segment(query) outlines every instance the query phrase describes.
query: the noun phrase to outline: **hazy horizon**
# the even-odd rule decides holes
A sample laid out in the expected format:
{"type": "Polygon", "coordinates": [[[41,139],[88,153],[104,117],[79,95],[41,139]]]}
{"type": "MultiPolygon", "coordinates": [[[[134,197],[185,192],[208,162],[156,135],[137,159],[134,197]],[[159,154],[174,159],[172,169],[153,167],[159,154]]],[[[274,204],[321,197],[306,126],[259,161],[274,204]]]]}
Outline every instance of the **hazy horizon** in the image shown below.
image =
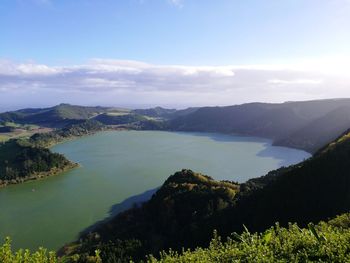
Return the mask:
{"type": "Polygon", "coordinates": [[[158,107],[169,109],[181,110],[193,107],[193,108],[206,107],[220,107],[240,105],[244,104],[257,103],[266,103],[279,104],[297,102],[317,101],[328,100],[350,100],[350,97],[346,98],[335,98],[308,100],[296,100],[277,102],[253,101],[249,102],[232,104],[214,105],[193,105],[181,106],[175,105],[141,104],[116,105],[99,103],[97,104],[86,104],[82,103],[74,104],[66,102],[60,102],[56,104],[43,105],[23,106],[13,106],[8,108],[0,106],[0,113],[8,111],[14,111],[22,109],[31,108],[48,108],[56,106],[62,104],[68,104],[76,106],[91,107],[106,107],[135,110],[136,109],[146,109],[158,107]]]}

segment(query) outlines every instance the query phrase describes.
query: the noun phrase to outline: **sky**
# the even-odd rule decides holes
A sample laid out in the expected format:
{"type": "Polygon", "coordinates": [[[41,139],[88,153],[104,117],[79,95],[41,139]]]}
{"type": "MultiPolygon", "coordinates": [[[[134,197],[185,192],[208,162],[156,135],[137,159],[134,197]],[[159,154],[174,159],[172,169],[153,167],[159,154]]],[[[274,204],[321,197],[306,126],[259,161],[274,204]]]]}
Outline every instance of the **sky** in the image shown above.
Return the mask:
{"type": "Polygon", "coordinates": [[[0,111],[24,107],[43,107],[61,103],[68,103],[84,105],[105,105],[127,107],[149,107],[158,105],[168,107],[182,108],[192,106],[217,105],[230,105],[256,101],[271,102],[350,97],[350,0],[135,0],[0,0],[0,111]]]}

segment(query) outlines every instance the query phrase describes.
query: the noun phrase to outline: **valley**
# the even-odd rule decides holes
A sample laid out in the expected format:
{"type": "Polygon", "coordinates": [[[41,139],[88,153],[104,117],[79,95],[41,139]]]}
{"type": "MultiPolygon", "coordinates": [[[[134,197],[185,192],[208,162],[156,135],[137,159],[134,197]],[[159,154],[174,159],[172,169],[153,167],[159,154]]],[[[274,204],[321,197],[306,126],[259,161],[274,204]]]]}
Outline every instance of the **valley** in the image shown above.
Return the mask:
{"type": "Polygon", "coordinates": [[[0,236],[11,236],[14,248],[28,247],[35,250],[40,246],[58,250],[59,254],[70,257],[77,253],[83,258],[93,254],[90,246],[97,241],[105,259],[124,250],[126,258],[142,259],[147,253],[156,255],[163,249],[173,249],[207,247],[215,228],[224,238],[234,232],[243,232],[242,223],[254,231],[263,231],[278,221],[285,226],[289,222],[297,222],[301,227],[347,212],[347,201],[340,202],[349,190],[338,185],[347,186],[345,159],[349,135],[346,131],[350,125],[347,112],[350,99],[274,104],[255,103],[224,107],[208,107],[179,110],[159,108],[132,110],[104,107],[88,107],[63,104],[48,109],[27,109],[0,114],[3,132],[11,133],[19,130],[11,130],[8,126],[40,132],[23,134],[17,138],[5,138],[0,147],[0,177],[3,185],[10,185],[0,190],[0,208],[5,216],[0,218],[0,236]],[[184,189],[177,193],[180,188],[165,188],[172,179],[177,180],[178,175],[182,178],[184,189]],[[151,225],[158,220],[173,221],[172,235],[160,221],[157,227],[151,225]],[[126,247],[130,238],[136,238],[137,252],[130,252],[126,247]],[[320,191],[326,192],[329,187],[338,189],[337,195],[321,197],[320,191]],[[192,207],[176,205],[178,197],[181,202],[194,202],[192,207]],[[189,231],[194,238],[186,241],[181,235],[189,231]],[[44,177],[48,178],[16,185],[11,185],[44,177]],[[166,180],[167,176],[184,168],[188,169],[177,173],[166,180]],[[112,252],[105,242],[114,242],[112,252]],[[175,197],[174,201],[163,205],[163,201],[175,197]],[[105,227],[113,229],[113,237],[109,235],[105,227]],[[200,190],[200,200],[195,196],[198,186],[200,190]],[[138,221],[139,216],[154,219],[138,221]],[[214,178],[206,182],[206,173],[214,178]],[[201,188],[203,184],[214,185],[209,188],[201,188]],[[148,243],[144,240],[155,239],[159,241],[148,243]],[[200,215],[188,217],[187,212],[200,215]],[[145,231],[143,227],[159,230],[145,231]],[[334,181],[328,176],[334,172],[334,181]],[[194,210],[199,205],[203,211],[194,210]],[[166,213],[157,215],[159,209],[166,213]],[[294,196],[292,201],[288,196],[294,196]]]}

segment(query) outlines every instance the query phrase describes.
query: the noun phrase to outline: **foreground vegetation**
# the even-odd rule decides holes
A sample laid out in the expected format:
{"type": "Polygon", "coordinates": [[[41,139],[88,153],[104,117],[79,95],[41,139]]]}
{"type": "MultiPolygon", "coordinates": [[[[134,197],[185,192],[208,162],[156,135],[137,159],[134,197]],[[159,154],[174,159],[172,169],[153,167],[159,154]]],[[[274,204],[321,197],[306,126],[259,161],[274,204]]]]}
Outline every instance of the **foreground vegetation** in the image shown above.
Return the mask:
{"type": "Polygon", "coordinates": [[[23,250],[23,249],[16,251],[12,251],[10,238],[6,238],[5,242],[0,248],[0,262],[5,263],[55,263],[59,262],[59,261],[54,251],[49,252],[45,249],[44,248],[40,248],[39,250],[32,253],[27,249],[23,250]]]}
{"type": "Polygon", "coordinates": [[[188,250],[180,253],[172,251],[160,253],[159,260],[152,256],[148,257],[148,262],[153,263],[160,262],[164,263],[181,262],[215,262],[219,263],[230,262],[321,262],[350,262],[350,241],[349,214],[345,214],[327,223],[322,222],[315,226],[310,223],[307,228],[300,229],[297,224],[290,224],[285,228],[279,226],[278,224],[261,233],[250,233],[248,229],[240,235],[234,234],[227,238],[227,241],[222,242],[221,238],[215,235],[208,248],[198,248],[193,251],[188,250]]]}
{"type": "MultiPolygon", "coordinates": [[[[173,250],[166,252],[162,252],[156,256],[150,255],[143,259],[149,263],[202,262],[215,262],[219,263],[224,262],[350,262],[350,214],[343,214],[328,222],[321,222],[315,226],[311,223],[305,228],[299,228],[297,224],[289,224],[288,227],[281,227],[277,224],[261,233],[250,233],[247,228],[242,234],[234,233],[224,241],[214,231],[214,236],[207,248],[202,248],[198,247],[193,250],[184,250],[180,253],[173,250]]],[[[96,250],[91,256],[75,254],[70,256],[58,258],[54,252],[49,252],[45,249],[41,248],[37,251],[32,253],[28,250],[12,251],[10,241],[8,238],[0,248],[0,262],[5,263],[38,263],[77,262],[131,262],[133,258],[126,253],[138,248],[136,243],[130,241],[127,250],[121,250],[117,246],[109,248],[119,253],[109,254],[96,250]]]]}

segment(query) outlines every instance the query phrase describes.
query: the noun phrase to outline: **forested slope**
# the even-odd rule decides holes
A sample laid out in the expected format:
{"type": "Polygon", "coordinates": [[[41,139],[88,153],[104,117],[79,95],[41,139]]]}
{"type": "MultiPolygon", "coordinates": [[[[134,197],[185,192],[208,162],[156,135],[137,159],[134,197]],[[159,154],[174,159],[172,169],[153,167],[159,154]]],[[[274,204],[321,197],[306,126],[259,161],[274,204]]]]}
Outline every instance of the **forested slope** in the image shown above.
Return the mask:
{"type": "Polygon", "coordinates": [[[10,184],[15,184],[29,180],[33,180],[58,173],[77,165],[67,160],[62,154],[53,153],[48,149],[40,147],[34,147],[26,140],[11,140],[4,143],[0,144],[0,187],[10,184]]]}
{"type": "Polygon", "coordinates": [[[55,130],[47,133],[37,133],[30,137],[29,141],[34,145],[44,147],[48,147],[68,139],[89,135],[97,132],[105,130],[107,128],[103,124],[95,120],[83,120],[76,124],[68,125],[64,128],[55,130]]]}

